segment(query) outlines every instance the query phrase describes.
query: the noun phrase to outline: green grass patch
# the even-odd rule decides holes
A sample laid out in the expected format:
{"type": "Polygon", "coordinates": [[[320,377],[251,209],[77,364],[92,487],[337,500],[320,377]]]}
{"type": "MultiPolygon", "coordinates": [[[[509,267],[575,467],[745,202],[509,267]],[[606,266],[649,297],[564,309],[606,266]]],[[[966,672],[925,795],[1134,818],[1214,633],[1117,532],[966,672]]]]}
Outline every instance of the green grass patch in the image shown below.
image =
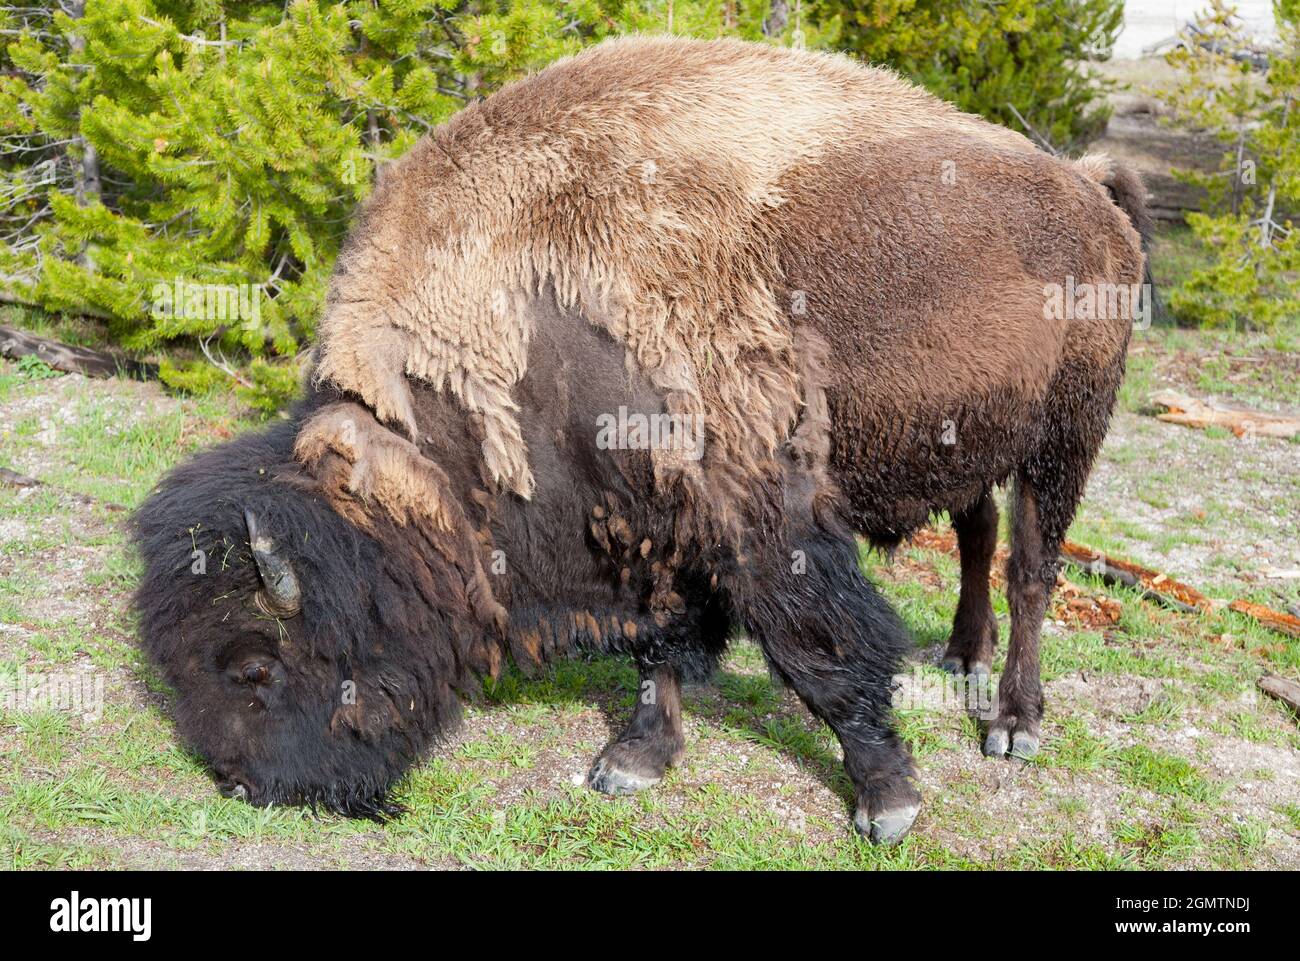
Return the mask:
{"type": "Polygon", "coordinates": [[[1184,758],[1155,750],[1144,745],[1136,745],[1119,752],[1117,756],[1119,774],[1126,784],[1162,795],[1169,795],[1207,804],[1219,795],[1218,789],[1210,779],[1184,758]]]}

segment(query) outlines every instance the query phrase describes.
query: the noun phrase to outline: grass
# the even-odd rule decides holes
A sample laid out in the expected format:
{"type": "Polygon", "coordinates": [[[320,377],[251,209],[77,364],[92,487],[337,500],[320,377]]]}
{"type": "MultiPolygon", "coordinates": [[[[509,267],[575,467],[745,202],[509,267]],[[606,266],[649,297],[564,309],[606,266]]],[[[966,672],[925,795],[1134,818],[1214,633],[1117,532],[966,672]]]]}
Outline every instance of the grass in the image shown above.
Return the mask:
{"type": "MultiPolygon", "coordinates": [[[[1300,384],[1297,380],[1294,358],[1300,345],[1293,337],[1281,334],[1236,334],[1155,327],[1134,333],[1124,382],[1120,390],[1120,408],[1140,413],[1151,410],[1149,395],[1163,386],[1158,375],[1165,370],[1184,368],[1190,381],[1183,390],[1195,396],[1265,409],[1300,410],[1300,384]],[[1259,358],[1279,355],[1286,363],[1262,363],[1259,358]]],[[[1211,428],[1206,433],[1213,439],[1227,439],[1227,430],[1211,428]]]]}
{"type": "Polygon", "coordinates": [[[1187,760],[1143,745],[1135,745],[1118,753],[1120,778],[1127,784],[1159,794],[1175,795],[1199,802],[1209,802],[1216,797],[1217,793],[1212,783],[1187,760]]]}
{"type": "MultiPolygon", "coordinates": [[[[657,789],[632,798],[601,798],[580,785],[589,762],[632,710],[638,676],[625,659],[563,661],[534,679],[509,670],[469,707],[464,731],[404,779],[396,792],[409,813],[385,825],[346,821],[295,809],[260,810],[218,797],[201,762],[177,743],[166,712],[168,693],[135,651],[125,602],[140,570],[122,535],[122,515],[101,504],[137,505],[163,471],[198,448],[254,425],[218,397],[165,397],[153,385],[80,381],[0,362],[0,420],[6,466],[28,467],[50,486],[22,491],[0,487],[0,681],[64,674],[102,679],[105,703],[97,720],[38,706],[0,708],[0,864],[13,868],[140,866],[423,866],[494,868],[782,868],[883,869],[1230,867],[1291,863],[1300,837],[1300,806],[1280,795],[1285,779],[1229,774],[1214,759],[1221,744],[1278,758],[1300,749],[1294,721],[1273,701],[1245,699],[1262,670],[1300,676],[1300,647],[1231,612],[1191,618],[1168,612],[1073,572],[1072,579],[1122,602],[1123,616],[1106,630],[1049,624],[1041,656],[1049,694],[1042,753],[1029,765],[987,761],[978,756],[979,724],[957,708],[910,708],[897,712],[900,733],[914,751],[927,803],[914,834],[894,850],[873,849],[847,827],[852,799],[834,736],[769,676],[760,652],[746,640],[735,643],[714,685],[685,690],[688,757],[657,789]],[[1245,780],[1266,794],[1243,802],[1245,780]],[[101,507],[70,500],[69,491],[94,497],[101,507]]],[[[929,663],[948,636],[960,573],[953,558],[917,548],[902,548],[903,573],[879,554],[864,551],[862,565],[896,606],[929,663]]],[[[1084,514],[1071,536],[1115,550],[1140,537],[1156,551],[1217,534],[1242,511],[1208,502],[1203,517],[1156,532],[1119,516],[1084,514]]],[[[1115,451],[1114,465],[1144,475],[1138,496],[1143,512],[1174,509],[1177,470],[1145,463],[1145,448],[1115,451]]],[[[1136,391],[1155,378],[1155,355],[1138,355],[1124,405],[1141,403],[1136,391]]],[[[1005,649],[1008,608],[1000,590],[994,597],[1005,649]]],[[[1226,542],[1219,549],[1226,572],[1241,559],[1226,542]]],[[[1170,350],[1182,349],[1179,332],[1158,332],[1170,350]]]]}

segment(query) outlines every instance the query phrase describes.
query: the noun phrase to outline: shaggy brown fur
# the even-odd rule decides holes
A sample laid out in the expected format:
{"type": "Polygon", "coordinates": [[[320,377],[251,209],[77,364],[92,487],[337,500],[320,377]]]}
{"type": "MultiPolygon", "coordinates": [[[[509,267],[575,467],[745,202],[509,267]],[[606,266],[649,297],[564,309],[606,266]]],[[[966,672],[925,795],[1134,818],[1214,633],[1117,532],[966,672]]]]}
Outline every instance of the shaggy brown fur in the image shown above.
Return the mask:
{"type": "MultiPolygon", "coordinates": [[[[735,542],[755,478],[774,478],[777,447],[792,440],[824,509],[841,502],[855,527],[886,546],[906,537],[936,511],[951,510],[975,549],[949,659],[959,669],[987,670],[993,628],[989,604],[973,587],[983,569],[990,487],[1039,464],[1048,501],[1033,512],[1044,558],[1068,524],[1107,422],[1131,327],[1133,303],[1093,322],[1045,315],[1048,284],[1140,284],[1144,265],[1136,226],[1145,228],[1140,181],[1101,155],[1070,162],[1046,156],[1019,135],[960,112],[887,72],[837,57],[734,42],[654,37],[604,43],[468,108],[410,152],[371,200],[341,262],[322,329],[319,376],[417,437],[407,375],[449,391],[480,423],[486,490],[500,482],[526,498],[535,484],[512,393],[527,369],[537,298],[553,296],[628,346],[628,364],[646,373],[670,413],[702,416],[709,442],[699,465],[654,452],[658,485],[684,489],[676,539],[735,542]]],[[[386,456],[364,461],[355,490],[392,470],[405,475],[379,483],[410,500],[398,512],[441,501],[434,466],[386,456]]],[[[306,430],[318,445],[334,426],[325,421],[306,430]]],[[[1038,603],[1012,603],[1031,620],[1038,603]]]]}
{"type": "Polygon", "coordinates": [[[1044,308],[1052,287],[1141,284],[1144,259],[1133,223],[1144,223],[1139,182],[1095,155],[1072,164],[949,131],[941,135],[918,133],[865,163],[853,147],[787,188],[788,202],[775,215],[781,226],[783,295],[804,299],[804,324],[834,346],[822,368],[830,414],[831,468],[851,524],[881,546],[896,544],[941,511],[952,513],[963,557],[962,594],[944,666],[955,672],[982,675],[990,672],[997,629],[988,595],[988,575],[998,524],[990,488],[1010,478],[1017,480],[1009,586],[1012,627],[1006,670],[1000,685],[1000,712],[987,734],[985,753],[1030,756],[1037,750],[1042,704],[1038,665],[1038,636],[1062,541],[1103,438],[1120,380],[1136,302],[1121,298],[1104,317],[1056,316],[1044,308]]]}
{"type": "MultiPolygon", "coordinates": [[[[798,309],[789,296],[808,287],[787,276],[802,211],[831,216],[812,226],[813,236],[830,237],[845,198],[824,188],[885,190],[909,208],[891,217],[867,211],[855,244],[885,268],[891,259],[926,254],[911,269],[956,264],[961,283],[945,285],[927,317],[974,316],[988,306],[1012,320],[1042,313],[1038,279],[1022,269],[1015,250],[987,251],[987,236],[943,229],[938,217],[966,213],[962,192],[943,184],[940,163],[950,162],[968,195],[986,168],[1002,168],[1001,207],[1047,236],[1056,222],[1089,228],[1083,202],[1066,191],[1047,198],[1038,177],[1083,179],[1012,132],[959,112],[890,73],[835,56],[740,43],[643,36],[604,43],[470,107],[409,152],[367,205],[341,261],[320,335],[319,376],[367,403],[383,419],[415,432],[406,374],[447,389],[483,421],[483,458],[493,479],[528,497],[534,483],[511,392],[528,366],[529,303],[547,286],[628,345],[632,361],[648,372],[672,413],[703,415],[710,442],[704,472],[729,476],[760,471],[797,423],[806,363],[796,347],[798,309]],[[1039,201],[1059,204],[1059,215],[1043,223],[1039,201]],[[978,277],[964,271],[976,255],[988,257],[978,277]],[[910,181],[920,189],[903,193],[895,185],[910,181]],[[920,231],[905,242],[899,230],[920,231]]],[[[1033,344],[1039,333],[1013,326],[948,384],[956,391],[987,374],[988,388],[1017,379],[1046,382],[1056,343],[1033,344]]],[[[928,347],[936,353],[967,341],[970,326],[955,323],[928,347]]],[[[732,477],[716,476],[704,488],[721,513],[720,492],[745,488],[732,477]]],[[[872,278],[882,301],[911,295],[883,272],[872,278]]],[[[1105,160],[1090,158],[1076,168],[1094,179],[1109,174],[1105,160]]],[[[910,325],[912,341],[933,336],[930,326],[910,325]]],[[[1105,264],[1100,275],[1113,278],[1117,265],[1105,264]]]]}
{"type": "Polygon", "coordinates": [[[675,413],[704,414],[714,451],[709,467],[753,471],[792,430],[801,401],[787,305],[780,298],[781,212],[791,191],[848,152],[857,166],[888,158],[897,144],[931,130],[1010,152],[1033,152],[1023,138],[955,110],[885,71],[862,67],[845,58],[734,42],[644,37],[605,42],[465,109],[406,155],[371,199],[343,257],[320,333],[320,376],[364,400],[383,419],[415,431],[405,373],[450,390],[467,408],[485,417],[484,457],[493,476],[527,497],[533,483],[511,393],[527,366],[528,303],[551,284],[564,305],[577,305],[627,346],[675,413]]]}
{"type": "MultiPolygon", "coordinates": [[[[486,479],[529,497],[534,481],[512,391],[527,370],[537,297],[553,295],[628,346],[628,364],[646,373],[670,413],[703,416],[709,442],[698,465],[654,453],[660,488],[683,488],[677,540],[735,543],[755,478],[776,476],[774,453],[787,440],[801,456],[821,509],[842,504],[854,526],[882,545],[897,543],[938,511],[949,510],[975,546],[948,662],[954,669],[986,671],[991,654],[991,607],[978,589],[994,485],[1016,476],[1033,555],[1049,559],[1073,512],[1108,419],[1136,305],[1126,300],[1096,321],[1046,314],[1049,285],[1138,285],[1144,277],[1138,230],[1147,230],[1140,180],[1100,155],[1069,161],[1046,156],[1019,135],[958,111],[891,74],[838,57],[735,42],[653,37],[604,43],[470,107],[411,151],[372,199],[341,263],[322,330],[320,376],[416,436],[407,375],[448,390],[481,421],[486,479]]],[[[363,468],[367,478],[391,468],[409,474],[386,485],[418,500],[429,466],[388,459],[363,468]]],[[[1026,602],[1013,587],[1015,653],[1037,644],[1036,597],[1026,602]]],[[[1008,691],[1022,686],[1016,657],[1008,691]]],[[[1026,745],[1037,737],[1035,720],[1025,722],[1026,745]]]]}
{"type": "Polygon", "coordinates": [[[852,507],[854,525],[879,543],[893,543],[925,524],[934,510],[962,510],[1027,459],[1038,443],[1050,393],[1070,363],[1106,372],[1121,364],[1132,321],[1127,313],[1104,320],[1050,319],[1044,315],[1045,285],[1068,281],[1139,283],[1143,260],[1137,236],[1100,186],[1042,153],[1006,152],[954,134],[913,136],[867,167],[848,154],[789,185],[790,200],[781,211],[783,296],[801,295],[807,310],[801,322],[834,346],[825,363],[836,476],[852,507]]]}
{"type": "MultiPolygon", "coordinates": [[[[909,756],[890,725],[889,682],[905,643],[898,623],[858,571],[853,529],[889,546],[941,511],[952,512],[962,551],[962,595],[945,664],[954,671],[988,673],[997,632],[987,582],[998,522],[991,487],[1016,480],[1010,569],[1011,645],[987,752],[1032,754],[1042,713],[1037,638],[1059,546],[1104,433],[1121,375],[1134,306],[1126,301],[1097,320],[1055,316],[1044,309],[1052,285],[1141,283],[1141,185],[1103,158],[1055,160],[1012,133],[960,113],[891,75],[841,58],[735,43],[643,38],[606,43],[470,107],[408,153],[365,207],[332,283],[313,391],[285,432],[247,446],[276,464],[271,490],[260,475],[225,484],[244,454],[231,449],[182,472],[141,512],[141,542],[151,563],[141,599],[147,646],[187,697],[182,729],[251,799],[323,798],[345,810],[382,810],[385,788],[449,721],[451,694],[511,656],[527,669],[579,645],[632,654],[662,697],[643,705],[591,773],[593,785],[616,792],[650,784],[681,754],[679,677],[707,675],[734,627],[757,639],[775,669],[839,736],[857,799],[857,826],[880,841],[901,838],[919,809],[909,756]],[[277,544],[294,544],[297,580],[317,593],[280,635],[245,610],[258,587],[246,567],[177,595],[197,505],[230,486],[277,544]],[[703,459],[684,456],[679,435],[643,451],[602,445],[597,422],[620,409],[703,418],[703,459]],[[228,712],[257,708],[240,687],[283,675],[293,689],[256,690],[269,715],[225,724],[228,712]],[[336,706],[338,684],[369,679],[369,706],[336,706]],[[188,631],[216,652],[200,660],[175,639],[188,631]],[[223,648],[232,622],[249,636],[223,648]]],[[[203,531],[237,544],[244,508],[221,500],[203,531]]]]}

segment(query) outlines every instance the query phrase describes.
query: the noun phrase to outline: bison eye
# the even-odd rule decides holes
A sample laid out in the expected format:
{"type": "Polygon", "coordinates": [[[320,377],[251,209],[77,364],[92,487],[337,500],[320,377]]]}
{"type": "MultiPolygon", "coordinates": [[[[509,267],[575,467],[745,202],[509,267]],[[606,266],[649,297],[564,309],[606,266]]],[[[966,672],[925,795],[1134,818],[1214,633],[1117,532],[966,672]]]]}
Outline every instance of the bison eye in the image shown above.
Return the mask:
{"type": "Polygon", "coordinates": [[[269,710],[276,709],[286,695],[288,678],[285,668],[273,655],[260,651],[254,652],[246,649],[232,655],[227,667],[227,677],[246,707],[252,707],[259,702],[262,708],[269,710]]]}
{"type": "Polygon", "coordinates": [[[284,684],[287,679],[285,672],[279,661],[271,653],[245,648],[230,653],[224,667],[229,682],[242,687],[250,686],[257,689],[270,689],[284,684]]]}

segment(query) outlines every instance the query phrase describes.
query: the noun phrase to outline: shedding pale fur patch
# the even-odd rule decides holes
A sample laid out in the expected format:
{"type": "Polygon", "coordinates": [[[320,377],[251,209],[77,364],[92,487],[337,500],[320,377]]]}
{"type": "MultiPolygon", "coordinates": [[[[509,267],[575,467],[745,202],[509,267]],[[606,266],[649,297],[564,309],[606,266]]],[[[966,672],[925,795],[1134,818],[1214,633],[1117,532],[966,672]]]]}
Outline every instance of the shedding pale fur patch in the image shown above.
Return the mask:
{"type": "Polygon", "coordinates": [[[343,485],[347,495],[364,503],[377,503],[399,523],[429,522],[436,531],[452,531],[455,523],[448,500],[449,482],[440,467],[422,456],[414,444],[380,425],[371,412],[359,404],[344,402],[324,406],[301,429],[295,441],[295,458],[309,467],[317,467],[330,455],[341,457],[351,468],[343,485]]]}
{"type": "MultiPolygon", "coordinates": [[[[467,107],[411,150],[389,173],[366,206],[339,262],[319,336],[318,377],[363,400],[379,418],[419,438],[407,376],[447,389],[465,409],[483,417],[482,458],[492,478],[526,498],[534,485],[511,391],[526,369],[531,299],[553,295],[625,343],[673,413],[699,418],[705,427],[704,473],[727,487],[725,475],[761,471],[798,421],[803,399],[790,315],[799,309],[779,301],[778,237],[772,213],[784,203],[779,184],[852,147],[880,147],[923,130],[955,130],[1011,150],[1034,150],[1023,137],[958,111],[888,72],[837,56],[725,40],[706,42],[670,37],[634,37],[605,42],[467,107]]],[[[312,422],[307,431],[317,435],[329,425],[312,422]]]]}
{"type": "MultiPolygon", "coordinates": [[[[368,511],[376,504],[399,524],[412,524],[457,575],[463,605],[453,605],[453,609],[465,609],[483,626],[492,628],[503,638],[510,624],[506,608],[496,599],[482,564],[480,552],[490,552],[490,543],[482,543],[474,536],[461,505],[451,496],[448,475],[436,464],[421,455],[413,443],[380,425],[368,409],[350,401],[323,406],[301,429],[295,442],[295,456],[313,474],[334,510],[366,530],[372,526],[368,511]]],[[[474,646],[475,669],[495,677],[500,665],[499,650],[482,642],[474,646]]]]}

